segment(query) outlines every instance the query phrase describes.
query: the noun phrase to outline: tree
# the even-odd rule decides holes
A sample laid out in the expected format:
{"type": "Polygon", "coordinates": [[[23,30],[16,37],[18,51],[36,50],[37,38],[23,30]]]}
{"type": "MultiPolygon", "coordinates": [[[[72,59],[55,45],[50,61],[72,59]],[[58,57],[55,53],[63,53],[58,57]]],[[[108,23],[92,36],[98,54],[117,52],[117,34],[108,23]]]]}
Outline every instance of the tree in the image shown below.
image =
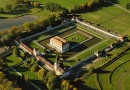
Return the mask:
{"type": "Polygon", "coordinates": [[[24,30],[28,32],[29,33],[34,30],[34,24],[31,22],[25,22],[23,25],[24,30]]]}
{"type": "Polygon", "coordinates": [[[40,69],[38,72],[38,77],[42,80],[44,80],[44,78],[46,74],[47,73],[45,69],[40,69]]]}
{"type": "Polygon", "coordinates": [[[35,7],[39,7],[39,3],[37,2],[33,2],[33,6],[35,7]]]}
{"type": "Polygon", "coordinates": [[[88,69],[91,74],[94,70],[94,68],[91,64],[89,68],[90,69],[88,69]]]}
{"type": "Polygon", "coordinates": [[[56,75],[50,73],[49,76],[48,81],[47,79],[47,84],[46,84],[48,89],[50,90],[54,90],[54,88],[57,82],[55,82],[57,77],[58,76],[54,76],[56,75]]]}
{"type": "Polygon", "coordinates": [[[62,10],[62,9],[61,5],[56,3],[50,2],[49,2],[45,4],[45,8],[50,11],[52,12],[56,12],[62,10]]]}
{"type": "Polygon", "coordinates": [[[73,89],[74,90],[78,90],[75,86],[73,89]]]}
{"type": "Polygon", "coordinates": [[[0,69],[1,71],[4,67],[5,69],[5,64],[4,60],[0,58],[0,69]]]}
{"type": "Polygon", "coordinates": [[[0,13],[4,13],[4,10],[1,6],[0,9],[0,13]]]}
{"type": "Polygon", "coordinates": [[[69,82],[68,82],[65,80],[63,80],[61,84],[61,89],[64,90],[69,90],[69,86],[70,86],[69,82]]]}
{"type": "Polygon", "coordinates": [[[0,89],[3,90],[14,90],[13,84],[11,80],[10,82],[6,77],[6,75],[2,72],[0,72],[0,89]]]}
{"type": "Polygon", "coordinates": [[[36,72],[38,70],[38,66],[36,61],[32,67],[31,66],[31,71],[34,72],[36,72]]]}
{"type": "Polygon", "coordinates": [[[14,56],[18,57],[19,55],[18,48],[16,47],[14,47],[12,51],[13,56],[14,56]]]}
{"type": "Polygon", "coordinates": [[[127,3],[126,5],[126,9],[130,9],[130,3],[127,3]]]}
{"type": "Polygon", "coordinates": [[[12,4],[6,4],[4,8],[5,12],[9,12],[12,11],[13,7],[12,4]]]}
{"type": "Polygon", "coordinates": [[[23,0],[13,0],[13,6],[16,7],[20,5],[21,4],[23,4],[23,0]]]}

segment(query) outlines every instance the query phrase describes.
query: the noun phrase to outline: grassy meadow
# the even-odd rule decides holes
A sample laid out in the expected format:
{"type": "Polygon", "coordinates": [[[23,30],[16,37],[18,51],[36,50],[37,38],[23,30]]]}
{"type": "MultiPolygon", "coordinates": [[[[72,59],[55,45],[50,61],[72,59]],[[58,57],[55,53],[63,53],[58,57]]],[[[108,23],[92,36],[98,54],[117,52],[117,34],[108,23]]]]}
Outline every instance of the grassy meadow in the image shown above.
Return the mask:
{"type": "MultiPolygon", "coordinates": [[[[130,36],[130,32],[127,31],[130,31],[130,24],[129,26],[130,20],[130,13],[127,12],[115,6],[110,4],[109,6],[102,7],[95,11],[91,12],[90,12],[79,14],[80,15],[87,21],[92,22],[97,24],[101,24],[99,25],[104,26],[108,29],[114,30],[116,33],[127,35],[128,33],[130,36]]],[[[121,6],[122,6],[128,1],[121,0],[121,1],[119,0],[118,4],[121,6]]]]}
{"type": "Polygon", "coordinates": [[[121,64],[127,61],[129,61],[129,59],[130,51],[127,52],[123,55],[125,56],[123,56],[114,62],[104,69],[102,70],[107,73],[99,73],[98,75],[99,81],[103,90],[117,90],[121,89],[119,90],[124,90],[125,87],[125,90],[128,90],[129,89],[129,85],[125,83],[127,80],[128,78],[128,82],[130,78],[128,74],[129,74],[129,67],[130,63],[128,62],[122,65],[121,64]],[[112,78],[112,84],[110,84],[110,76],[113,71],[116,67],[118,69],[114,71],[117,73],[113,73],[112,78]]]}
{"type": "Polygon", "coordinates": [[[49,2],[52,2],[57,3],[64,7],[69,8],[71,8],[76,5],[87,3],[87,2],[91,0],[79,0],[81,1],[77,0],[68,0],[70,1],[64,0],[30,0],[33,1],[37,1],[41,3],[41,4],[45,4],[49,2]]]}

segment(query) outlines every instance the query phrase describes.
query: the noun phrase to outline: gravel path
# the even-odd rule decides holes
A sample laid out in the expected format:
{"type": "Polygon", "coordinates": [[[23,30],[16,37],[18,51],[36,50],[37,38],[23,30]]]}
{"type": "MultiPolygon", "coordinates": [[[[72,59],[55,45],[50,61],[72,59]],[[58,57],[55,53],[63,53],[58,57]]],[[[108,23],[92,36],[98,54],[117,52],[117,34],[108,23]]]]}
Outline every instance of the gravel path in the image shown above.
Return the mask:
{"type": "Polygon", "coordinates": [[[10,28],[14,26],[22,25],[24,22],[30,22],[34,21],[37,17],[32,15],[26,15],[24,16],[12,19],[0,19],[0,31],[9,29],[10,28]]]}

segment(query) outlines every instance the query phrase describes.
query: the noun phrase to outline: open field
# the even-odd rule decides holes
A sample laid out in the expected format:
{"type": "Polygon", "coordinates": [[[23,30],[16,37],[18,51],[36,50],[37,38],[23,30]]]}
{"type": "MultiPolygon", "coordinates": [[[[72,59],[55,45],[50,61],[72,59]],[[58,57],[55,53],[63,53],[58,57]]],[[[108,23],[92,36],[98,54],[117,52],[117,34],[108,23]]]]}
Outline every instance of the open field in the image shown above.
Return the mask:
{"type": "MultiPolygon", "coordinates": [[[[129,26],[130,20],[130,14],[127,12],[115,6],[111,5],[108,6],[104,7],[103,7],[95,11],[91,12],[84,13],[80,14],[85,20],[98,24],[99,24],[106,27],[108,29],[114,30],[116,32],[120,34],[125,34],[125,35],[129,34],[130,36],[129,30],[130,32],[130,24],[129,26]]],[[[123,0],[121,1],[123,1],[122,3],[125,1],[123,0]]]]}
{"type": "Polygon", "coordinates": [[[0,6],[3,7],[4,7],[5,4],[8,4],[12,3],[11,0],[0,0],[0,6]]]}
{"type": "MultiPolygon", "coordinates": [[[[129,3],[130,3],[130,0],[117,0],[117,3],[116,4],[126,9],[126,4],[129,3]]],[[[111,1],[112,1],[113,0],[111,0],[111,1]]],[[[129,10],[130,10],[130,9],[129,8],[129,10]]]]}
{"type": "Polygon", "coordinates": [[[129,88],[129,83],[128,85],[130,77],[129,76],[129,71],[130,67],[129,69],[130,61],[129,63],[130,50],[123,55],[125,56],[123,56],[114,62],[104,69],[103,70],[104,73],[99,73],[98,75],[99,81],[103,90],[110,90],[112,89],[117,90],[121,89],[119,90],[128,90],[129,88]],[[112,80],[111,85],[110,82],[110,76],[112,73],[113,72],[113,74],[111,78],[112,80]],[[117,68],[116,70],[113,69],[117,68]],[[114,70],[114,72],[112,71],[114,70]]]}
{"type": "Polygon", "coordinates": [[[52,0],[54,1],[50,0],[43,0],[45,1],[41,0],[30,0],[33,1],[37,1],[41,3],[42,4],[49,3],[47,2],[52,2],[57,3],[64,7],[69,8],[71,8],[75,5],[83,4],[88,2],[89,1],[91,0],[81,0],[79,3],[79,0],[68,0],[70,1],[62,0],[52,0]]]}

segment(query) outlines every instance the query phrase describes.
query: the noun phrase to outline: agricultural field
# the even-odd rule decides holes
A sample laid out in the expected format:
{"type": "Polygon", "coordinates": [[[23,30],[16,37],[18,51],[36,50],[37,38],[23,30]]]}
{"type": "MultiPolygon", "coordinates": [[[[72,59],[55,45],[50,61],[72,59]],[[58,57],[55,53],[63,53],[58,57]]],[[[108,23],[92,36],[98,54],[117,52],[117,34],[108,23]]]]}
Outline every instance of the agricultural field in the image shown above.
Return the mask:
{"type": "MultiPolygon", "coordinates": [[[[117,3],[116,4],[124,8],[126,8],[126,4],[129,3],[130,3],[130,1],[128,0],[117,0],[117,3]]],[[[114,3],[112,0],[110,1],[114,3]]]]}
{"type": "Polygon", "coordinates": [[[127,90],[129,89],[129,85],[126,83],[129,83],[130,76],[129,75],[129,71],[130,67],[129,69],[130,62],[129,57],[130,53],[130,49],[128,52],[124,53],[124,56],[123,56],[114,62],[104,69],[103,68],[104,73],[100,73],[98,74],[99,82],[100,83],[103,90],[109,90],[113,89],[114,90],[120,90],[118,89],[123,90],[127,90]]]}
{"type": "MultiPolygon", "coordinates": [[[[116,6],[111,4],[107,4],[109,5],[107,6],[102,7],[95,11],[91,12],[83,13],[78,15],[82,15],[80,16],[87,21],[93,22],[94,23],[102,25],[100,26],[105,26],[107,30],[108,29],[115,31],[116,34],[119,35],[121,34],[122,36],[122,34],[127,35],[129,34],[130,36],[130,33],[127,31],[130,31],[130,24],[129,26],[130,20],[130,13],[129,13],[124,10],[123,10],[116,6]]],[[[129,0],[121,0],[121,1],[119,0],[118,4],[123,5],[129,0]]]]}

